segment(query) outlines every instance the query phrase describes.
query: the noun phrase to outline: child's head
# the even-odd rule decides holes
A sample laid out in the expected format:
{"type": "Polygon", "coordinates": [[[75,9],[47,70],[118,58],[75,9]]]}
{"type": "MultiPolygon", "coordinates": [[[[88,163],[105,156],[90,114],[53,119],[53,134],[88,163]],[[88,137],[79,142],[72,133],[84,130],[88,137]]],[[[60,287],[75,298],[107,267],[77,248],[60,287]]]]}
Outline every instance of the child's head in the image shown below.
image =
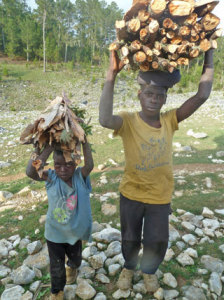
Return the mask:
{"type": "Polygon", "coordinates": [[[167,89],[163,87],[154,85],[150,85],[145,84],[147,85],[141,85],[141,88],[138,93],[138,98],[139,98],[142,109],[142,111],[152,113],[159,113],[163,105],[165,104],[167,96],[167,89]]]}
{"type": "Polygon", "coordinates": [[[72,177],[76,167],[75,161],[71,160],[73,161],[66,162],[62,151],[56,150],[55,150],[53,155],[55,172],[62,180],[66,182],[72,177]]]}

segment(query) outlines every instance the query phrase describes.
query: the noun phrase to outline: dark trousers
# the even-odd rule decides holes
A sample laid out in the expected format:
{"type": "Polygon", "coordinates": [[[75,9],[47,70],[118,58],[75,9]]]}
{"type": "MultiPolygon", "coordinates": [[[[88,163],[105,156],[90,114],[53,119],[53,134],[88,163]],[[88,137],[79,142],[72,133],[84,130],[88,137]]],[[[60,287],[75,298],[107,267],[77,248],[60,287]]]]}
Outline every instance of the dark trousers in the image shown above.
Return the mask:
{"type": "Polygon", "coordinates": [[[72,268],[77,268],[81,265],[82,257],[82,242],[81,240],[77,241],[74,245],[71,245],[67,243],[55,243],[47,240],[47,243],[50,261],[51,286],[51,291],[53,294],[57,294],[59,292],[64,290],[64,287],[66,283],[65,259],[66,254],[68,258],[67,265],[72,268]]]}
{"type": "Polygon", "coordinates": [[[125,268],[133,270],[135,269],[138,263],[138,255],[141,247],[141,243],[143,243],[143,255],[140,262],[140,269],[145,273],[150,274],[154,274],[163,260],[168,246],[169,232],[169,215],[171,211],[170,204],[146,204],[141,202],[128,199],[121,194],[120,197],[120,218],[121,224],[122,246],[122,253],[125,260],[125,268]]]}

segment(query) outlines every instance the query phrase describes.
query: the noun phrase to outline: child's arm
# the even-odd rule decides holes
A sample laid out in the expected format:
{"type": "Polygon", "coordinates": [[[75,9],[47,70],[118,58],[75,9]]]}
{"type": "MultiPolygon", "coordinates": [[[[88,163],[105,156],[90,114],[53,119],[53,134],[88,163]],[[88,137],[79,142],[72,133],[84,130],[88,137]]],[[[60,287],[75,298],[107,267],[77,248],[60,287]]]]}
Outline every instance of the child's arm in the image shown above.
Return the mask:
{"type": "Polygon", "coordinates": [[[121,117],[117,115],[113,115],[113,102],[114,86],[116,77],[119,72],[120,72],[124,65],[123,64],[119,59],[117,54],[115,51],[111,51],[110,58],[110,63],[106,78],[106,81],[104,85],[100,101],[99,112],[99,121],[102,126],[108,128],[112,129],[117,130],[122,126],[123,121],[121,117]]]}
{"type": "MultiPolygon", "coordinates": [[[[27,166],[26,171],[26,175],[34,180],[39,181],[43,181],[47,180],[48,176],[48,171],[43,171],[43,174],[41,178],[39,176],[36,169],[32,166],[33,161],[34,160],[30,159],[27,166]]],[[[53,148],[49,145],[47,145],[42,152],[37,158],[39,160],[41,160],[43,165],[44,165],[50,155],[53,150],[53,148]]]]}
{"type": "Polygon", "coordinates": [[[178,122],[180,122],[187,118],[191,115],[208,99],[212,89],[214,71],[213,58],[213,49],[209,49],[205,54],[204,59],[204,64],[202,74],[199,85],[197,94],[189,99],[185,102],[184,102],[180,108],[178,108],[176,113],[178,122]]]}
{"type": "Polygon", "coordinates": [[[81,169],[81,172],[84,179],[89,175],[92,170],[94,166],[92,155],[92,152],[89,144],[85,136],[85,142],[82,143],[83,152],[84,158],[84,165],[81,169]]]}

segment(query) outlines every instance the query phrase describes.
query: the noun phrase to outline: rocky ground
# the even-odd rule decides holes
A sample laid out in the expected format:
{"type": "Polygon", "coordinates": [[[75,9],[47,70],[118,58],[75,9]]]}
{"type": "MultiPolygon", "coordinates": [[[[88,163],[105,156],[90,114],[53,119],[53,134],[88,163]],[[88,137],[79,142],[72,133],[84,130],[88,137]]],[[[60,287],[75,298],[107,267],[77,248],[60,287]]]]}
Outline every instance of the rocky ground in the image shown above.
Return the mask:
{"type": "MultiPolygon", "coordinates": [[[[163,299],[167,300],[178,299],[193,300],[216,299],[224,299],[223,285],[224,281],[224,262],[222,258],[224,254],[224,244],[219,245],[219,258],[213,256],[209,253],[204,253],[202,249],[206,243],[212,244],[224,238],[224,209],[218,209],[214,211],[204,207],[200,215],[196,215],[178,208],[170,217],[170,233],[169,246],[164,263],[174,261],[183,269],[189,266],[196,267],[196,276],[191,280],[191,284],[186,285],[172,273],[172,269],[168,272],[156,271],[161,287],[151,296],[147,296],[141,274],[138,270],[134,277],[132,289],[123,291],[116,288],[115,282],[120,272],[124,262],[121,252],[121,236],[118,223],[113,227],[109,224],[93,222],[93,243],[87,243],[83,253],[83,259],[76,284],[65,286],[65,300],[78,299],[77,296],[82,299],[93,299],[97,300],[112,299],[163,299]]],[[[37,296],[47,285],[41,281],[43,270],[49,266],[49,258],[47,252],[46,244],[42,244],[40,240],[31,241],[29,236],[14,235],[0,241],[0,272],[1,284],[5,286],[0,300],[21,300],[42,299],[37,296]],[[10,259],[18,255],[19,250],[26,248],[28,254],[21,266],[15,269],[6,266],[10,259]]],[[[36,192],[26,188],[17,195],[4,193],[5,201],[1,207],[2,211],[12,205],[17,206],[21,211],[20,219],[22,220],[22,210],[29,204],[34,210],[38,202],[46,201],[46,195],[45,191],[36,192]]],[[[107,201],[111,198],[119,198],[116,192],[90,196],[98,196],[101,203],[109,205],[108,209],[113,216],[112,207],[107,201]]],[[[103,185],[109,180],[105,174],[100,177],[98,184],[103,185]]],[[[40,216],[40,226],[45,222],[45,216],[40,216]]],[[[105,209],[104,213],[108,213],[105,209]]]]}

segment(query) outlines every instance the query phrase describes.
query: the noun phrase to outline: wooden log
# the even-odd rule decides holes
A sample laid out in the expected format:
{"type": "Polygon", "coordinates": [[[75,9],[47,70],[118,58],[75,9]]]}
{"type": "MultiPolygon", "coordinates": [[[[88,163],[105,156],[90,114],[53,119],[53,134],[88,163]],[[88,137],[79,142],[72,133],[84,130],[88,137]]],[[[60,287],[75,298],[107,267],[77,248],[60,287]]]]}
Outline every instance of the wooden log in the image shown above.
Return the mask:
{"type": "Polygon", "coordinates": [[[154,43],[157,37],[157,36],[159,29],[159,22],[157,20],[153,19],[151,19],[149,24],[148,27],[150,35],[150,45],[152,46],[154,43]]]}
{"type": "Polygon", "coordinates": [[[187,1],[175,0],[171,1],[170,2],[168,5],[169,11],[172,16],[177,17],[189,16],[193,11],[194,9],[194,5],[192,1],[192,3],[187,1]]]}
{"type": "Polygon", "coordinates": [[[146,59],[148,62],[152,62],[153,60],[153,56],[154,55],[150,56],[148,54],[146,59]]]}
{"type": "Polygon", "coordinates": [[[119,20],[115,22],[116,33],[118,40],[124,40],[128,38],[128,34],[126,24],[127,23],[123,20],[119,21],[119,20]]]}
{"type": "Polygon", "coordinates": [[[148,26],[146,27],[141,29],[139,35],[140,39],[143,43],[147,43],[148,39],[149,41],[150,35],[149,31],[148,26]]]}
{"type": "Polygon", "coordinates": [[[210,39],[211,47],[213,49],[217,49],[218,45],[217,40],[210,39]]]}
{"type": "Polygon", "coordinates": [[[162,15],[166,8],[166,0],[152,0],[149,5],[148,9],[151,16],[157,18],[158,18],[162,15]]]}
{"type": "Polygon", "coordinates": [[[127,46],[123,46],[120,50],[121,56],[124,57],[128,56],[129,54],[129,47],[127,46]]]}
{"type": "Polygon", "coordinates": [[[111,43],[109,47],[109,51],[113,51],[113,50],[117,51],[118,50],[122,47],[124,43],[119,41],[114,41],[116,42],[111,43]]]}
{"type": "Polygon", "coordinates": [[[173,53],[175,54],[170,54],[168,55],[168,59],[171,60],[175,61],[181,56],[177,53],[173,53]]]}
{"type": "Polygon", "coordinates": [[[186,54],[188,49],[188,45],[186,44],[182,44],[178,46],[180,47],[177,48],[177,53],[180,54],[186,54]]]}
{"type": "Polygon", "coordinates": [[[158,41],[157,40],[154,44],[154,49],[156,49],[160,51],[162,48],[162,44],[158,41]]]}
{"type": "Polygon", "coordinates": [[[158,57],[158,63],[161,69],[167,70],[167,68],[169,64],[169,60],[166,59],[161,57],[158,57]]]}
{"type": "Polygon", "coordinates": [[[190,27],[189,27],[185,25],[183,27],[182,25],[179,29],[178,35],[183,36],[189,36],[191,32],[190,27]]]}
{"type": "Polygon", "coordinates": [[[133,59],[134,63],[141,63],[145,62],[147,57],[146,58],[146,54],[142,51],[138,51],[133,55],[133,59]]]}
{"type": "Polygon", "coordinates": [[[193,27],[190,32],[191,37],[192,36],[194,36],[198,35],[198,31],[193,27]]]}
{"type": "Polygon", "coordinates": [[[131,20],[134,16],[137,16],[139,10],[146,10],[150,1],[151,0],[136,0],[133,4],[130,10],[127,11],[124,16],[124,20],[127,21],[131,20]]]}
{"type": "Polygon", "coordinates": [[[200,37],[197,33],[195,36],[191,36],[190,39],[190,41],[194,43],[198,41],[199,41],[200,37]]]}
{"type": "Polygon", "coordinates": [[[206,38],[206,34],[203,30],[200,34],[200,39],[202,40],[206,38]]]}
{"type": "Polygon", "coordinates": [[[159,65],[158,61],[154,61],[151,63],[151,67],[155,70],[158,70],[159,69],[159,65]]]}
{"type": "Polygon", "coordinates": [[[203,26],[199,23],[196,23],[193,27],[197,32],[198,33],[202,31],[203,30],[203,26]]]}
{"type": "Polygon", "coordinates": [[[144,10],[140,10],[138,13],[138,17],[137,17],[140,21],[142,23],[147,22],[150,16],[150,13],[148,11],[144,10]]]}
{"type": "Polygon", "coordinates": [[[130,52],[133,52],[131,53],[141,50],[142,46],[141,42],[138,40],[136,40],[132,42],[129,47],[130,52]]]}
{"type": "Polygon", "coordinates": [[[158,21],[154,19],[150,19],[150,24],[149,22],[148,28],[150,33],[153,34],[157,33],[159,29],[159,23],[158,21]]]}
{"type": "Polygon", "coordinates": [[[199,45],[200,49],[205,52],[209,50],[211,47],[211,43],[208,39],[204,39],[203,41],[202,39],[199,45]]]}
{"type": "Polygon", "coordinates": [[[197,23],[197,19],[198,15],[194,12],[190,14],[188,18],[187,16],[187,18],[184,22],[184,25],[192,25],[192,26],[196,24],[197,23]]]}
{"type": "Polygon", "coordinates": [[[189,65],[189,58],[184,57],[180,57],[177,61],[177,64],[180,65],[185,65],[185,66],[189,65]]]}
{"type": "Polygon", "coordinates": [[[170,61],[169,64],[168,70],[171,74],[175,68],[177,68],[178,65],[176,61],[170,61]]]}
{"type": "Polygon", "coordinates": [[[167,44],[168,40],[166,37],[164,37],[159,41],[163,44],[167,44]]]}
{"type": "Polygon", "coordinates": [[[213,31],[213,34],[209,37],[213,40],[216,39],[222,36],[222,32],[223,32],[222,28],[217,29],[214,33],[213,31]]]}
{"type": "Polygon", "coordinates": [[[195,58],[199,56],[200,52],[200,48],[198,47],[194,47],[189,50],[189,55],[191,58],[195,58]]]}
{"type": "Polygon", "coordinates": [[[162,24],[163,28],[170,29],[172,28],[174,22],[173,21],[171,18],[166,18],[164,19],[162,24]]]}
{"type": "Polygon", "coordinates": [[[155,48],[153,48],[152,51],[155,57],[156,56],[160,56],[161,54],[161,50],[159,50],[155,48]]]}
{"type": "Polygon", "coordinates": [[[173,39],[175,36],[175,32],[171,30],[166,33],[166,37],[169,39],[173,39]]]}
{"type": "Polygon", "coordinates": [[[220,18],[219,18],[215,15],[211,13],[208,13],[202,18],[201,23],[205,31],[210,31],[214,29],[218,26],[220,22],[220,18]]]}
{"type": "Polygon", "coordinates": [[[123,57],[121,61],[125,64],[123,65],[127,65],[131,62],[130,61],[128,57],[123,57]]]}
{"type": "Polygon", "coordinates": [[[182,36],[176,35],[178,36],[174,36],[171,41],[171,44],[177,45],[181,44],[183,40],[182,36]]]}
{"type": "Polygon", "coordinates": [[[163,48],[165,52],[170,53],[172,54],[176,52],[179,47],[178,45],[172,44],[166,44],[168,45],[164,45],[163,48]]]}
{"type": "Polygon", "coordinates": [[[166,31],[165,28],[159,28],[159,33],[161,36],[165,36],[166,35],[166,31]]]}
{"type": "Polygon", "coordinates": [[[152,56],[153,54],[152,49],[148,46],[146,45],[142,45],[142,48],[144,52],[147,56],[152,56]]]}
{"type": "Polygon", "coordinates": [[[173,22],[172,29],[174,31],[176,31],[178,28],[179,27],[177,23],[173,22]]]}
{"type": "Polygon", "coordinates": [[[147,61],[144,62],[139,64],[139,67],[141,71],[146,72],[150,70],[150,63],[147,61]]]}
{"type": "Polygon", "coordinates": [[[209,12],[211,12],[216,6],[219,2],[220,1],[208,0],[199,0],[201,1],[197,1],[195,5],[195,10],[194,10],[196,14],[200,17],[202,17],[209,12]]]}
{"type": "Polygon", "coordinates": [[[140,29],[141,25],[141,23],[139,19],[135,18],[136,19],[132,19],[126,23],[127,25],[127,30],[128,32],[133,34],[137,33],[140,29]]]}

